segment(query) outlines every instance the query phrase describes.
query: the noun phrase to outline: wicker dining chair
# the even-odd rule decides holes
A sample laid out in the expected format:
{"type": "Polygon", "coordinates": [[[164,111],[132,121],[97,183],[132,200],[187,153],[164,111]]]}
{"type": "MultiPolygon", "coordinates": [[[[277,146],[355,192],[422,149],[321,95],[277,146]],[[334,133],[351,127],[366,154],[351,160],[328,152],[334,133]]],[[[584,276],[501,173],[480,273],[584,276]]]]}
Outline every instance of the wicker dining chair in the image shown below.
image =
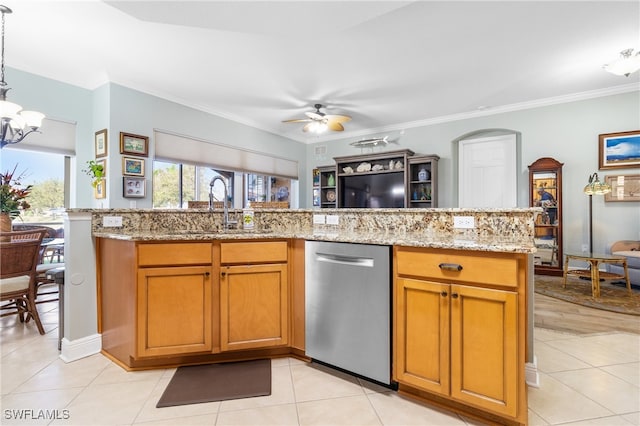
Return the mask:
{"type": "Polygon", "coordinates": [[[7,302],[0,307],[3,310],[10,310],[0,315],[1,316],[17,314],[21,322],[27,322],[33,318],[40,334],[45,334],[35,303],[36,291],[36,269],[40,256],[42,240],[46,233],[46,229],[32,229],[23,231],[0,232],[0,302],[7,302]]]}

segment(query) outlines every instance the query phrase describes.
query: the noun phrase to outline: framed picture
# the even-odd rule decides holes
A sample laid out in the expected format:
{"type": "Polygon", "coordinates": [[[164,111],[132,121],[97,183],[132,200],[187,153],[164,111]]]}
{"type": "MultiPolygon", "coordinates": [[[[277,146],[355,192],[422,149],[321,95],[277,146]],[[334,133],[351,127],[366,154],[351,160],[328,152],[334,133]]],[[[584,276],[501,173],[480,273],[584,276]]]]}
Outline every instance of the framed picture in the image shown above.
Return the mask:
{"type": "Polygon", "coordinates": [[[123,197],[128,198],[141,198],[145,197],[146,187],[146,182],[144,178],[131,177],[123,177],[123,197]]]}
{"type": "Polygon", "coordinates": [[[94,139],[95,147],[95,158],[103,157],[107,156],[107,129],[103,129],[95,133],[94,139]]]}
{"type": "Polygon", "coordinates": [[[149,138],[145,136],[138,135],[121,132],[120,135],[120,153],[125,154],[141,156],[146,157],[148,156],[148,142],[149,138]]]}
{"type": "Polygon", "coordinates": [[[107,170],[106,163],[106,159],[101,159],[103,160],[96,160],[96,165],[101,166],[102,166],[102,177],[106,177],[107,170]]]}
{"type": "Polygon", "coordinates": [[[135,158],[131,157],[122,157],[122,171],[123,175],[135,176],[139,176],[144,177],[144,159],[135,158]]]}
{"type": "Polygon", "coordinates": [[[640,168],[640,130],[605,134],[599,134],[599,169],[634,168],[640,168]]]}
{"type": "Polygon", "coordinates": [[[605,202],[619,202],[640,201],[640,174],[635,175],[623,175],[613,176],[615,175],[605,176],[605,182],[611,186],[612,190],[610,193],[604,195],[605,202]]]}
{"type": "Polygon", "coordinates": [[[316,168],[317,169],[313,169],[313,187],[320,186],[320,170],[316,168]]]}
{"type": "Polygon", "coordinates": [[[102,199],[106,198],[106,179],[101,179],[94,188],[94,198],[98,199],[102,199]]]}

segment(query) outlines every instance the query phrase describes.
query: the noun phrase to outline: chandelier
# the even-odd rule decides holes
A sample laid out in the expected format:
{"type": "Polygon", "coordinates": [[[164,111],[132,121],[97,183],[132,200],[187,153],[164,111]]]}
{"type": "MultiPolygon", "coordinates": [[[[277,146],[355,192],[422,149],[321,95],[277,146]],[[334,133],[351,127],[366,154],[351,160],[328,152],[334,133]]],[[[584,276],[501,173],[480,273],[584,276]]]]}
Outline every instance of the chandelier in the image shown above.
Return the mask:
{"type": "Polygon", "coordinates": [[[605,64],[603,67],[605,70],[616,75],[623,75],[628,77],[630,74],[640,69],[640,52],[633,55],[634,49],[626,49],[620,52],[620,57],[616,60],[609,64],[605,64]]]}
{"type": "Polygon", "coordinates": [[[28,135],[33,132],[38,131],[45,116],[41,113],[33,111],[24,111],[21,106],[11,102],[6,101],[6,94],[10,89],[5,81],[4,74],[5,69],[4,50],[5,45],[4,41],[5,31],[5,14],[9,14],[13,11],[4,5],[0,5],[0,10],[2,17],[1,50],[0,81],[0,149],[9,144],[15,144],[20,142],[28,135]]]}

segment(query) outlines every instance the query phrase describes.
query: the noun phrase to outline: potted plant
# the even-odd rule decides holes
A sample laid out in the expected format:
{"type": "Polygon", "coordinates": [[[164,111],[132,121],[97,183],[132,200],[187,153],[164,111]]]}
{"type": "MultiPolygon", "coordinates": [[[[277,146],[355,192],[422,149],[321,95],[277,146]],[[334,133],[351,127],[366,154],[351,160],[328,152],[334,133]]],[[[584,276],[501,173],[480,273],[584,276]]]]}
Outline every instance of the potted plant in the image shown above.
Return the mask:
{"type": "Polygon", "coordinates": [[[94,160],[88,160],[87,163],[87,169],[82,169],[88,176],[92,178],[92,188],[96,188],[97,186],[105,176],[103,164],[98,163],[94,160]]]}
{"type": "Polygon", "coordinates": [[[11,231],[12,227],[11,223],[13,219],[19,217],[21,213],[32,206],[25,200],[30,194],[32,189],[32,185],[23,186],[20,182],[24,177],[24,172],[16,177],[17,163],[13,170],[0,174],[0,231],[5,232],[11,231]]]}

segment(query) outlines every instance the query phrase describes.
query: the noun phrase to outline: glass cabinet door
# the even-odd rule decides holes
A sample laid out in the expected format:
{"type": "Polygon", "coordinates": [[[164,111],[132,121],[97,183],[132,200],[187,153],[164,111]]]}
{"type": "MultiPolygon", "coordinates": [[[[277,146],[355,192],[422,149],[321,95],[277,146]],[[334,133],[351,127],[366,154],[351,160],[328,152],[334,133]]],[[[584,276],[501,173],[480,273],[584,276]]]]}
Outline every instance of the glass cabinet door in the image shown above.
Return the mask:
{"type": "Polygon", "coordinates": [[[529,166],[530,174],[530,206],[542,208],[542,212],[536,216],[534,236],[537,251],[534,255],[534,261],[535,273],[550,275],[562,275],[562,198],[561,189],[562,181],[561,174],[562,164],[551,158],[546,157],[538,160],[529,166]]]}

